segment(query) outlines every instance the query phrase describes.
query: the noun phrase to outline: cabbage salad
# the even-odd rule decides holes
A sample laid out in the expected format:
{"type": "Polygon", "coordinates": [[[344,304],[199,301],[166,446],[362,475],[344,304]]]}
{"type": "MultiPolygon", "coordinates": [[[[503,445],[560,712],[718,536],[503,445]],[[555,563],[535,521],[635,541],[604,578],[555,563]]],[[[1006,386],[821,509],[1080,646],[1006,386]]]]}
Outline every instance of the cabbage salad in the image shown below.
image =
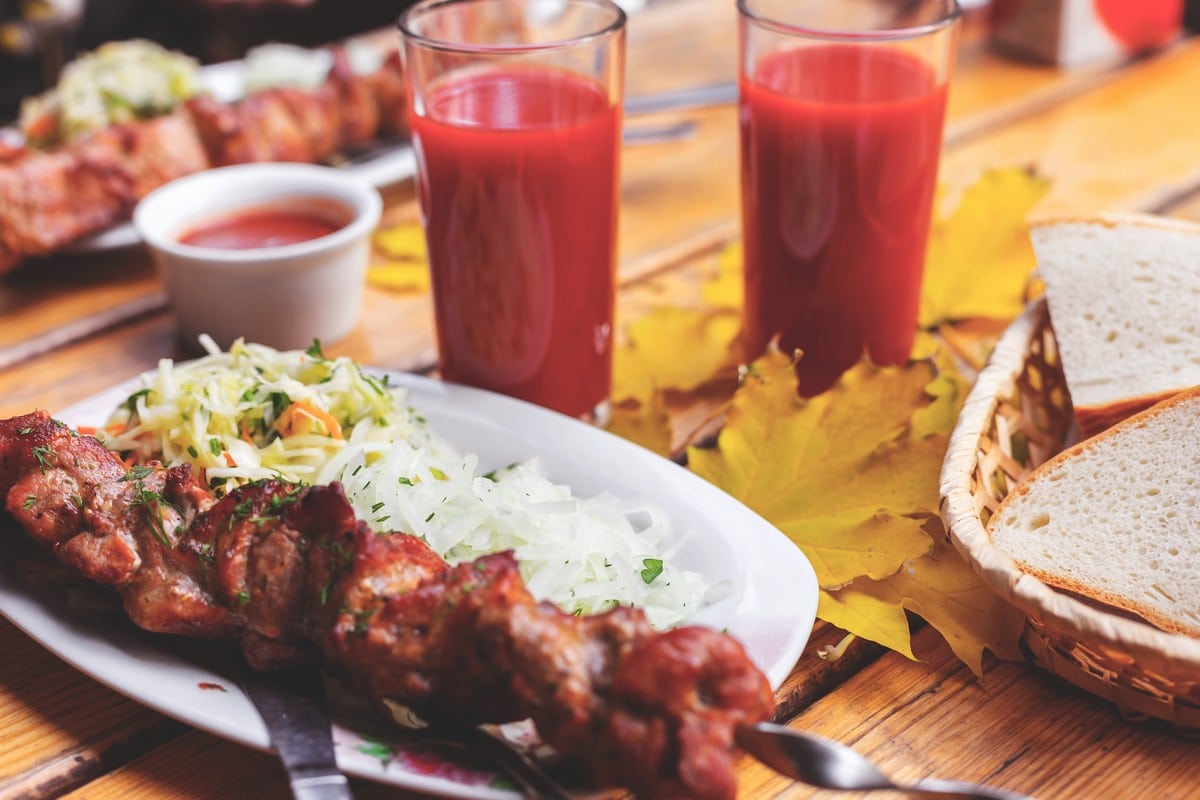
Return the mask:
{"type": "Polygon", "coordinates": [[[223,353],[208,336],[200,339],[209,355],[180,365],[164,359],[94,433],[109,447],[134,463],[189,463],[218,495],[244,483],[270,478],[305,484],[341,482],[359,517],[378,532],[401,531],[420,537],[452,564],[503,550],[513,549],[529,591],[571,613],[590,615],[621,604],[642,607],[652,625],[663,629],[679,623],[703,606],[708,589],[700,574],[678,569],[670,563],[680,544],[663,512],[651,505],[626,502],[607,494],[581,499],[547,477],[535,459],[482,473],[477,455],[460,453],[435,433],[420,412],[408,403],[407,390],[368,372],[347,357],[325,358],[317,342],[306,351],[283,351],[238,341],[223,353]]]}
{"type": "Polygon", "coordinates": [[[202,92],[198,61],[145,39],[105,43],[95,50],[81,55],[66,66],[56,86],[40,95],[26,100],[21,107],[20,127],[29,142],[36,147],[51,147],[80,135],[111,125],[171,113],[179,104],[202,92]]]}

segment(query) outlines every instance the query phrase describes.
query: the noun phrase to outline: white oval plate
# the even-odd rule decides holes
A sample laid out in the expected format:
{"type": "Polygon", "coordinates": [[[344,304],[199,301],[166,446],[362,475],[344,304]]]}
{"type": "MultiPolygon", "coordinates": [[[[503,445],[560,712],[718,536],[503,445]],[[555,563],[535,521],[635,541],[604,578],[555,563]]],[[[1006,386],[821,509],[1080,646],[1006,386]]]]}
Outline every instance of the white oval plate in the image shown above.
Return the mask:
{"type": "MultiPolygon", "coordinates": [[[[595,427],[527,403],[488,392],[401,373],[388,373],[392,384],[408,387],[411,401],[437,431],[461,451],[478,453],[481,471],[538,456],[552,480],[569,485],[577,496],[588,497],[606,490],[621,498],[650,500],[670,515],[674,532],[687,537],[675,563],[727,588],[722,598],[699,611],[687,622],[726,630],[741,641],[776,689],[788,675],[805,646],[815,619],[818,590],[814,571],[800,550],[760,516],[708,482],[676,464],[595,427]]],[[[172,639],[144,633],[130,624],[73,607],[22,580],[9,569],[0,569],[0,612],[53,653],[100,682],[141,703],[208,732],[262,750],[270,750],[268,733],[250,701],[235,687],[220,691],[229,681],[179,652],[172,639]]],[[[381,759],[377,740],[340,727],[334,731],[339,765],[349,774],[446,797],[513,799],[516,793],[496,786],[493,775],[443,762],[426,752],[408,753],[403,746],[390,747],[381,759]]],[[[104,391],[61,412],[58,418],[72,426],[102,424],[113,408],[139,386],[130,381],[104,391]]]]}

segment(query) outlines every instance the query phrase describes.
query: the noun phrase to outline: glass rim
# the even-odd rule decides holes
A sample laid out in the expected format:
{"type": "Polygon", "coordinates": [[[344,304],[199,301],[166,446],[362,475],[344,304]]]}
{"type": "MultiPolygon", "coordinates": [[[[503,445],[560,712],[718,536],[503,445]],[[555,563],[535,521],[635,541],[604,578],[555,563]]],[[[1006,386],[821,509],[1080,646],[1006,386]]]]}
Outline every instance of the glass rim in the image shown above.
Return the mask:
{"type": "Polygon", "coordinates": [[[550,51],[588,43],[609,37],[626,28],[627,14],[614,0],[565,0],[567,4],[594,7],[613,12],[613,19],[609,24],[595,30],[560,39],[534,43],[500,44],[480,44],[428,36],[412,30],[411,23],[417,16],[446,7],[468,4],[501,2],[499,0],[421,0],[403,11],[396,24],[402,40],[413,42],[429,49],[466,54],[510,55],[550,51]]]}
{"type": "Polygon", "coordinates": [[[784,22],[759,14],[749,7],[753,0],[737,0],[737,8],[742,17],[756,24],[775,32],[814,39],[843,42],[859,42],[912,40],[937,33],[950,27],[960,19],[963,13],[959,0],[949,0],[947,12],[937,20],[919,25],[871,30],[855,30],[816,28],[784,22]]]}

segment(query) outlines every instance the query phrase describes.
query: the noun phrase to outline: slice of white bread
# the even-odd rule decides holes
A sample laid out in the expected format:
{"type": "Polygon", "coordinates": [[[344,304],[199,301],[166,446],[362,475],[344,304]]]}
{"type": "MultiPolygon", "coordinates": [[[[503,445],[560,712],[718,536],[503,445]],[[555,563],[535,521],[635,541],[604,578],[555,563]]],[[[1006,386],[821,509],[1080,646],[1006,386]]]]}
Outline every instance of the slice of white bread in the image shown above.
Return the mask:
{"type": "Polygon", "coordinates": [[[1200,387],[1178,394],[1059,454],[1036,469],[1008,495],[987,524],[992,543],[1012,557],[1019,568],[1048,584],[1134,613],[1164,630],[1200,636],[1200,391],[1200,387]]]}
{"type": "Polygon", "coordinates": [[[1034,224],[1031,236],[1068,387],[1082,434],[1086,437],[1183,389],[1200,384],[1200,226],[1146,215],[1124,215],[1083,219],[1061,219],[1034,224]]]}

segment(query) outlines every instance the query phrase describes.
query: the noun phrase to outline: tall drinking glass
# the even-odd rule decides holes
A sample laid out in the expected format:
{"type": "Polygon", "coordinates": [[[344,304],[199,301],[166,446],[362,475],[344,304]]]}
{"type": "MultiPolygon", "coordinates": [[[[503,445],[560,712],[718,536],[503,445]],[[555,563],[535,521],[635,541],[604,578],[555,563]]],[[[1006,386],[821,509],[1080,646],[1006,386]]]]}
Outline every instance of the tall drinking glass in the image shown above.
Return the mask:
{"type": "Polygon", "coordinates": [[[440,366],[444,378],[517,396],[570,415],[596,419],[606,412],[611,383],[618,175],[624,66],[625,14],[610,0],[425,0],[409,8],[399,21],[410,100],[412,139],[418,167],[418,193],[431,266],[440,366]]]}
{"type": "Polygon", "coordinates": [[[941,146],[947,90],[954,57],[960,9],[954,0],[875,1],[871,0],[738,0],[740,56],[740,131],[745,280],[744,342],[746,359],[757,357],[776,336],[785,352],[804,351],[797,367],[801,393],[810,396],[824,391],[865,353],[877,364],[898,364],[908,359],[915,338],[920,287],[941,146]]]}

